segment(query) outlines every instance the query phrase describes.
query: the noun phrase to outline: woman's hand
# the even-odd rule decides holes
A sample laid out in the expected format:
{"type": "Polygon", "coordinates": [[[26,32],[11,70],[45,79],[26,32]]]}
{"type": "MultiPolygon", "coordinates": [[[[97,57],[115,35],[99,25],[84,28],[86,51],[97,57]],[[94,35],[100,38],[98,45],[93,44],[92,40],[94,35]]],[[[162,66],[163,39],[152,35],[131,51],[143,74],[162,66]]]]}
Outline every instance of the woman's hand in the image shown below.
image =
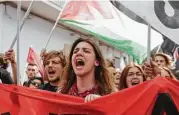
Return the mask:
{"type": "Polygon", "coordinates": [[[94,94],[90,94],[85,97],[85,102],[89,102],[96,99],[97,98],[102,97],[99,95],[94,94]]]}

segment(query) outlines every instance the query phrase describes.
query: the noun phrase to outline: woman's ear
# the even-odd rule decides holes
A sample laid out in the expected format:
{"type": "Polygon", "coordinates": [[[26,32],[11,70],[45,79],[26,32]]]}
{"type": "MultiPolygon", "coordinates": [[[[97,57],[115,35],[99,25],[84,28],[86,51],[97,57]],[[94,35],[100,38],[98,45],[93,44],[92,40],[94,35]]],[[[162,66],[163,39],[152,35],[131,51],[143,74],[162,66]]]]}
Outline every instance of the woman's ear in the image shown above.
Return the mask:
{"type": "Polygon", "coordinates": [[[95,62],[95,66],[99,66],[99,61],[97,59],[95,62]]]}

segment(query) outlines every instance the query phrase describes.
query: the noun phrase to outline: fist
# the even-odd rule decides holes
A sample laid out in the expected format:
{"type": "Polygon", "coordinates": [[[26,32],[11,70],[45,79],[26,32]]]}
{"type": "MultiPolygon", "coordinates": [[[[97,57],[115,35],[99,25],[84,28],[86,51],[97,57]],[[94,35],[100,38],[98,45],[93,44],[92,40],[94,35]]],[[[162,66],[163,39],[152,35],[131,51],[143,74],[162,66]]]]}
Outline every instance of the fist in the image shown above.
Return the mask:
{"type": "Polygon", "coordinates": [[[85,97],[85,102],[89,102],[96,99],[97,98],[102,97],[99,95],[94,94],[90,94],[85,97]]]}
{"type": "Polygon", "coordinates": [[[5,62],[10,61],[12,63],[16,62],[15,61],[15,53],[13,49],[9,49],[6,53],[5,51],[4,60],[5,62]]]}

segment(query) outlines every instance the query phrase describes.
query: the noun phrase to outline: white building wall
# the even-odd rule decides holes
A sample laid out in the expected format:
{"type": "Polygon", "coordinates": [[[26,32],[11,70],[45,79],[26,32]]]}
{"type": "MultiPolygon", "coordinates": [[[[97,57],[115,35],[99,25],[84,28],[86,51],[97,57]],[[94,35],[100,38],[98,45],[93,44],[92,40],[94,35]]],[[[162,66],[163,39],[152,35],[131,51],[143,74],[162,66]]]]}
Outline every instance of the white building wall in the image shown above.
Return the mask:
{"type": "Polygon", "coordinates": [[[4,9],[4,5],[2,4],[0,4],[0,52],[2,52],[3,47],[2,46],[3,42],[2,41],[2,33],[3,35],[2,31],[3,21],[4,9]]]}

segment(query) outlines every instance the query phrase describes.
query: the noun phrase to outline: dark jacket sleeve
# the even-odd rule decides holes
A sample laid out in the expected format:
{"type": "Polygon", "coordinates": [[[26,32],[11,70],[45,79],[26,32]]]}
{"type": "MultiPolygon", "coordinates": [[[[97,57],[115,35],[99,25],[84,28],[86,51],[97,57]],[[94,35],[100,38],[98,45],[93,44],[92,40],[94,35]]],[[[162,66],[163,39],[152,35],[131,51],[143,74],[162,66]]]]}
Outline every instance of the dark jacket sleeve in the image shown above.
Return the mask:
{"type": "Polygon", "coordinates": [[[47,90],[46,89],[48,85],[48,83],[44,83],[46,84],[41,85],[39,89],[43,90],[47,90]]]}
{"type": "Polygon", "coordinates": [[[2,82],[2,83],[7,84],[14,84],[14,83],[11,76],[10,77],[10,73],[6,70],[2,68],[0,68],[0,78],[2,82]]]}

